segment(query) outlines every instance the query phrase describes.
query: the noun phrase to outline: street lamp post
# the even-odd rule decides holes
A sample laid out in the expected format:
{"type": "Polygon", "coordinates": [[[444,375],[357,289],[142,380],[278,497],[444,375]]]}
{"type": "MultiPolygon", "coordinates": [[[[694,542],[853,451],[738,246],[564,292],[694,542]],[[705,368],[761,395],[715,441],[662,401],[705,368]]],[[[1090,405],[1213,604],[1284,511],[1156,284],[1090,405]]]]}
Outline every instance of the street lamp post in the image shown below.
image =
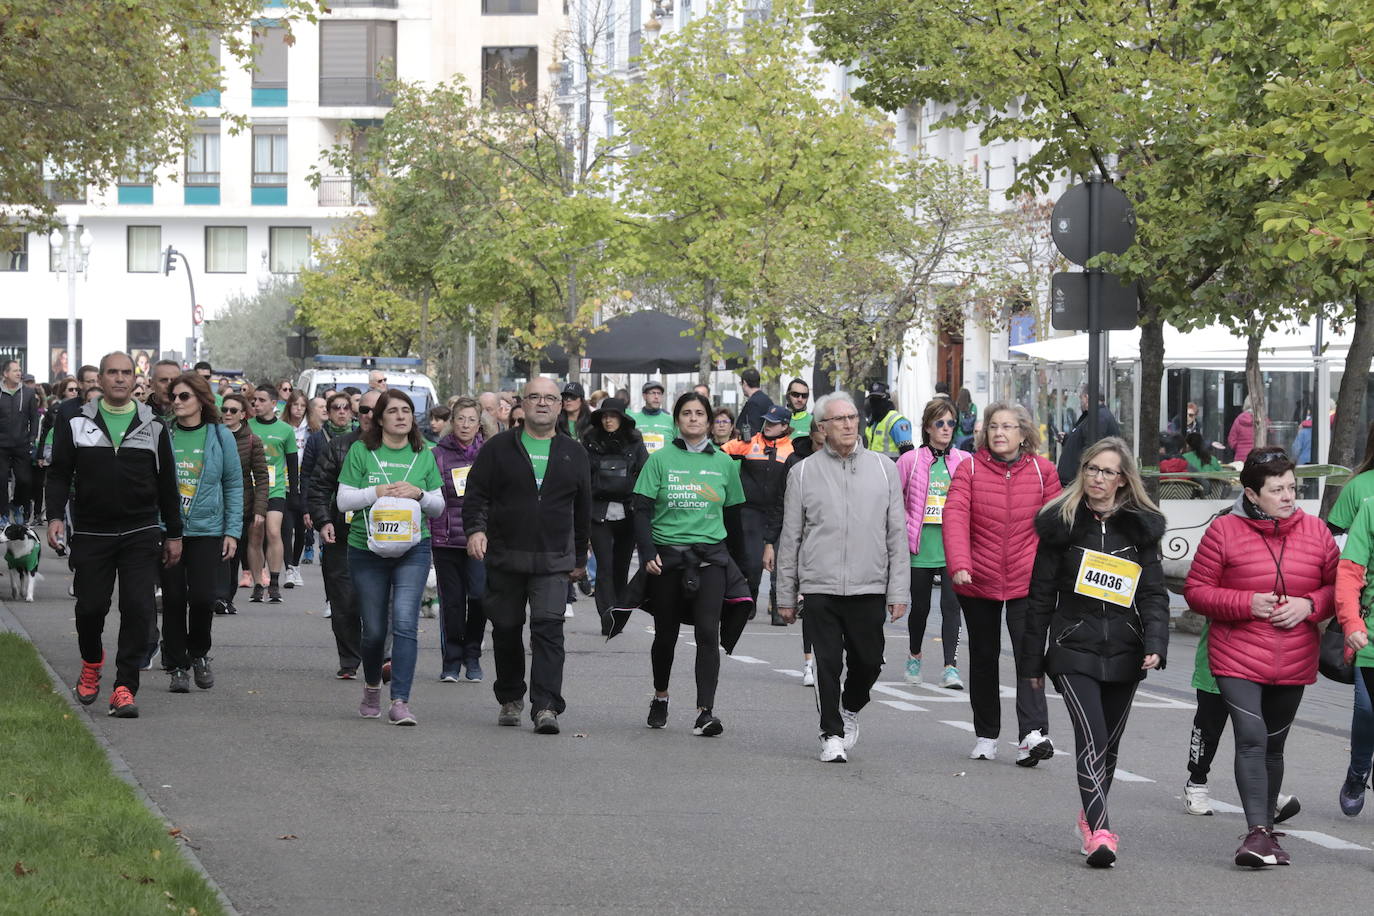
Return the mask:
{"type": "Polygon", "coordinates": [[[94,239],[89,229],[82,230],[78,239],[79,216],[75,212],[67,214],[65,237],[61,230],[54,228],[49,237],[50,246],[58,258],[58,271],[66,271],[68,291],[67,349],[68,353],[68,368],[74,373],[81,363],[76,331],[76,274],[87,270],[94,239]]]}

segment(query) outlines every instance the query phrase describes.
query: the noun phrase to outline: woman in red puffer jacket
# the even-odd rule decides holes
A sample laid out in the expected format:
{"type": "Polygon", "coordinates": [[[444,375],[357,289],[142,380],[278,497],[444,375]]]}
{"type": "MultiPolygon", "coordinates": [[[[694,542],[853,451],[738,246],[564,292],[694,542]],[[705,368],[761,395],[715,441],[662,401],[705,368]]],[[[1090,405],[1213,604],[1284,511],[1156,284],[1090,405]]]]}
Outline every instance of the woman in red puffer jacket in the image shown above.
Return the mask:
{"type": "MultiPolygon", "coordinates": [[[[1013,645],[1020,646],[1025,630],[1030,578],[1039,542],[1033,522],[1040,508],[1060,494],[1062,488],[1054,464],[1036,454],[1040,432],[1027,411],[1019,405],[1000,401],[988,407],[973,457],[960,464],[953,474],[945,508],[943,537],[947,571],[951,576],[965,619],[969,649],[969,691],[977,740],[970,758],[994,760],[1001,721],[999,670],[1003,605],[1013,645]]],[[[1018,766],[1031,767],[1055,753],[1048,735],[1048,716],[1043,686],[1035,689],[1026,678],[1017,678],[1018,766]]]]}
{"type": "Polygon", "coordinates": [[[1210,618],[1209,663],[1232,718],[1236,750],[1236,773],[1249,830],[1235,857],[1236,865],[1259,867],[1290,862],[1272,833],[1276,801],[1282,783],[1284,743],[1302,697],[1303,686],[1316,680],[1319,638],[1316,623],[1334,614],[1334,586],[1338,558],[1337,545],[1323,522],[1297,508],[1294,465],[1282,448],[1252,450],[1239,476],[1244,489],[1231,513],[1214,520],[1201,541],[1185,584],[1185,598],[1192,609],[1210,618]]]}

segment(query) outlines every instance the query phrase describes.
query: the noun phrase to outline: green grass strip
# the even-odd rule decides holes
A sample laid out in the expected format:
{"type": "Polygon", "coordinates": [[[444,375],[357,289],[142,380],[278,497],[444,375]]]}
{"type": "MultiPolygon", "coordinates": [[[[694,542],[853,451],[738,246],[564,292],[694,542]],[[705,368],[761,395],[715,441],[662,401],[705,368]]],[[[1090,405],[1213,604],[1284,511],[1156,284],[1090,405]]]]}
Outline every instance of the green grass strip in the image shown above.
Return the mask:
{"type": "Polygon", "coordinates": [[[80,717],[54,689],[32,645],[14,634],[0,631],[0,912],[61,916],[65,914],[224,914],[215,893],[177,850],[177,841],[112,769],[108,759],[80,717]]]}

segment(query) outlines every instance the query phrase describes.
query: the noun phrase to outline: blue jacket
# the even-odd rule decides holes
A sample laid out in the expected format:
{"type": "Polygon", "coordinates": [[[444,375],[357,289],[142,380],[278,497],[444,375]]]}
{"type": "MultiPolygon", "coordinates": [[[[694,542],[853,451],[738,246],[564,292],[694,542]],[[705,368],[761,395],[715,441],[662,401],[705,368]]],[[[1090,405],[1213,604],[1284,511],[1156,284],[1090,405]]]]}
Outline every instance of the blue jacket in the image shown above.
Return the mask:
{"type": "MultiPolygon", "coordinates": [[[[221,424],[209,423],[207,427],[204,462],[201,478],[190,504],[183,512],[184,537],[241,537],[243,516],[243,486],[242,469],[236,444],[230,431],[221,424]]],[[[174,422],[171,434],[176,434],[174,422]]]]}

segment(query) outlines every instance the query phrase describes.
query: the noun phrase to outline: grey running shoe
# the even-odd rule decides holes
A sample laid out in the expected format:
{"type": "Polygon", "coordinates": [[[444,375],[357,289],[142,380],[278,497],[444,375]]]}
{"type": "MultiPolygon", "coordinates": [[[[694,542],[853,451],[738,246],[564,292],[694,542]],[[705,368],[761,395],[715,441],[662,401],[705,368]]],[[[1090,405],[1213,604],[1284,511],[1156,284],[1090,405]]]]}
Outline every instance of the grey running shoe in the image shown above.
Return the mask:
{"type": "Polygon", "coordinates": [[[502,726],[518,726],[520,721],[520,715],[523,709],[523,702],[519,700],[502,703],[498,719],[498,724],[502,726]]]}
{"type": "Polygon", "coordinates": [[[214,675],[209,664],[210,657],[192,658],[192,670],[196,686],[201,689],[211,689],[215,683],[214,675]]]}
{"type": "Polygon", "coordinates": [[[359,716],[367,718],[381,718],[381,708],[380,687],[374,688],[365,686],[362,700],[359,707],[359,716]]]}
{"type": "Polygon", "coordinates": [[[558,734],[560,730],[556,714],[551,709],[543,709],[538,711],[534,715],[534,729],[536,733],[554,735],[558,734]]]}
{"type": "Polygon", "coordinates": [[[263,601],[264,587],[255,583],[250,594],[250,602],[260,603],[263,601]]]}
{"type": "Polygon", "coordinates": [[[188,670],[184,668],[177,668],[170,671],[170,679],[169,692],[176,693],[189,693],[190,689],[190,675],[188,670]]]}
{"type": "Polygon", "coordinates": [[[1364,805],[1368,776],[1361,775],[1348,768],[1347,775],[1339,793],[1339,803],[1342,813],[1350,818],[1356,816],[1361,812],[1364,805]]]}
{"type": "Polygon", "coordinates": [[[268,603],[282,603],[282,598],[281,591],[279,585],[270,585],[268,589],[268,603]]]}

